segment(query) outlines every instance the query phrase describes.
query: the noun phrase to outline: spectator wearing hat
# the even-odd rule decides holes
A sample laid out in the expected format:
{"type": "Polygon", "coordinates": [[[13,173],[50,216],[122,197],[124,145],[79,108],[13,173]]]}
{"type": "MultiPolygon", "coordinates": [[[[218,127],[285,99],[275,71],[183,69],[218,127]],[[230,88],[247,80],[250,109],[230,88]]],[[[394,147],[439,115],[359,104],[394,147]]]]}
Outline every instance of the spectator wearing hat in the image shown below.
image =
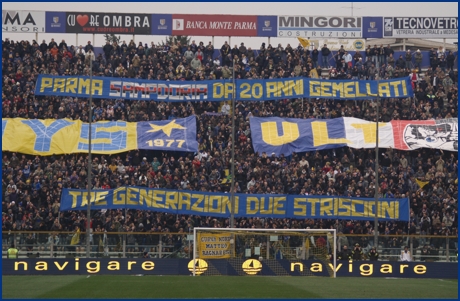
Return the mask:
{"type": "Polygon", "coordinates": [[[368,257],[370,261],[378,261],[378,257],[379,255],[377,251],[375,246],[373,247],[372,247],[368,254],[368,257]]]}
{"type": "Polygon", "coordinates": [[[353,261],[361,261],[363,258],[363,252],[361,247],[359,243],[356,243],[354,248],[352,252],[351,251],[351,256],[353,261]]]}
{"type": "Polygon", "coordinates": [[[422,65],[423,55],[419,48],[414,55],[415,66],[414,66],[418,73],[420,73],[422,69],[421,63],[422,65]]]}

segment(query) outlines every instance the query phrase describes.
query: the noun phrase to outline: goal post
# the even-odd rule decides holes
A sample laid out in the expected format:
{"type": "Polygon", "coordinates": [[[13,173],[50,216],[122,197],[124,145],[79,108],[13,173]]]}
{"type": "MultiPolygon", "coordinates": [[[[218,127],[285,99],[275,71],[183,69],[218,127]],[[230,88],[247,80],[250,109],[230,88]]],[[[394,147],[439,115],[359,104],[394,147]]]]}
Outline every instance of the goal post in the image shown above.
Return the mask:
{"type": "Polygon", "coordinates": [[[321,276],[336,277],[337,255],[337,235],[335,229],[279,229],[225,228],[204,228],[196,227],[193,231],[193,259],[189,265],[189,269],[193,276],[204,275],[260,275],[283,276],[321,276]]]}

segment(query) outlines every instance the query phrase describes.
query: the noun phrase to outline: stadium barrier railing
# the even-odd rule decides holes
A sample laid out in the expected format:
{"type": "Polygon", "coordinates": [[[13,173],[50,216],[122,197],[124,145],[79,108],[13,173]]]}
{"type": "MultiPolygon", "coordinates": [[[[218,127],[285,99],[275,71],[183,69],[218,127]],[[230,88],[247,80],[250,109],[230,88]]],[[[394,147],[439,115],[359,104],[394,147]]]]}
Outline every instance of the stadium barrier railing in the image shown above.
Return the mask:
{"type": "MultiPolygon", "coordinates": [[[[154,232],[93,232],[90,237],[90,258],[100,257],[113,258],[141,258],[145,256],[152,258],[193,258],[193,233],[154,232]]],[[[86,232],[78,234],[74,232],[11,231],[2,233],[2,257],[6,258],[8,248],[14,244],[19,251],[19,258],[49,258],[86,257],[86,232]]],[[[458,255],[458,236],[421,235],[379,235],[377,250],[380,261],[399,261],[402,250],[407,246],[410,252],[413,261],[431,261],[448,262],[457,261],[458,255]]],[[[369,260],[368,256],[369,252],[374,245],[374,236],[362,234],[337,234],[337,255],[342,249],[345,244],[351,251],[358,243],[363,253],[362,260],[369,260]]],[[[290,245],[288,239],[279,247],[285,259],[296,259],[296,248],[290,245]]]]}

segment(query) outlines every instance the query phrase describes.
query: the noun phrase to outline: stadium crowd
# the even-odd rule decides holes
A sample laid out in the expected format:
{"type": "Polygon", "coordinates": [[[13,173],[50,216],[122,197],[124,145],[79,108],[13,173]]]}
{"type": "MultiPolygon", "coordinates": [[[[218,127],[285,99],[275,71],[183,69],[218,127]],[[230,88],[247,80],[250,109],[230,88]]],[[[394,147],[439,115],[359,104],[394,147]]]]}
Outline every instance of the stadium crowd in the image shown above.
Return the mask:
{"type": "MultiPolygon", "coordinates": [[[[375,153],[373,149],[342,148],[288,155],[255,154],[252,146],[249,120],[251,116],[269,116],[326,119],[340,117],[354,117],[376,122],[376,105],[380,105],[379,121],[404,120],[425,120],[457,117],[458,85],[453,54],[433,49],[429,52],[431,65],[422,72],[420,64],[420,50],[395,59],[389,46],[373,47],[352,56],[342,49],[333,55],[326,45],[321,49],[308,50],[302,47],[262,45],[258,50],[225,43],[220,49],[220,57],[213,57],[214,45],[193,42],[186,47],[180,44],[160,46],[137,43],[107,43],[97,56],[90,42],[84,47],[68,46],[65,41],[13,41],[6,39],[2,41],[2,118],[56,119],[67,118],[88,121],[88,102],[84,99],[51,96],[35,97],[33,91],[38,74],[69,75],[89,75],[90,59],[96,76],[196,81],[232,77],[232,67],[237,78],[322,77],[328,79],[381,79],[410,77],[415,87],[415,97],[406,99],[383,99],[379,101],[342,101],[322,99],[295,99],[276,101],[236,103],[236,168],[236,189],[238,193],[328,195],[375,197],[375,153]]],[[[92,188],[107,189],[126,185],[202,191],[227,192],[231,189],[228,174],[231,164],[231,105],[205,101],[177,103],[152,102],[129,100],[93,99],[93,121],[110,120],[138,121],[175,119],[196,115],[199,153],[188,153],[140,150],[114,155],[92,155],[92,188]]],[[[2,163],[2,231],[4,248],[9,242],[8,231],[74,231],[77,226],[85,232],[86,212],[59,212],[61,188],[87,189],[87,154],[78,154],[43,157],[4,152],[2,163]]],[[[381,197],[411,197],[410,222],[379,222],[379,234],[400,234],[457,235],[458,161],[456,152],[422,148],[408,152],[391,149],[380,149],[379,193],[381,197]]],[[[229,227],[229,219],[135,211],[108,210],[94,213],[91,224],[94,231],[125,232],[190,232],[193,227],[229,227]]],[[[275,219],[267,218],[240,218],[234,224],[241,228],[335,228],[343,234],[373,234],[373,223],[356,221],[275,219]]],[[[402,248],[406,242],[398,238],[388,238],[384,244],[389,248],[402,248]]],[[[438,249],[446,242],[442,239],[424,239],[419,242],[438,249]]],[[[367,246],[371,242],[360,237],[342,244],[367,246]]],[[[48,236],[38,235],[39,243],[47,243],[48,236]]],[[[143,238],[132,236],[134,240],[143,238]]]]}

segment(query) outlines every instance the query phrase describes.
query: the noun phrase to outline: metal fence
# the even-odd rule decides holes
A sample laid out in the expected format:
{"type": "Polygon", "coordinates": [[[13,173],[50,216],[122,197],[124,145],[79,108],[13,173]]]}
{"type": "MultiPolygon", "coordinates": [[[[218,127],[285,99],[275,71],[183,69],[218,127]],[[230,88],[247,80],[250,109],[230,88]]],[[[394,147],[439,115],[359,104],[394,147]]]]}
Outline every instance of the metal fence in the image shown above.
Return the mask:
{"type": "MultiPolygon", "coordinates": [[[[193,258],[193,234],[189,233],[151,232],[93,232],[90,237],[91,244],[90,257],[95,258],[99,257],[112,258],[141,258],[145,256],[152,258],[193,258]]],[[[73,232],[36,232],[14,232],[2,233],[2,255],[5,259],[8,249],[13,243],[19,251],[18,258],[59,258],[86,257],[86,233],[77,234],[73,232]]],[[[413,261],[433,261],[448,262],[457,261],[458,236],[396,235],[380,235],[376,249],[379,254],[378,261],[398,261],[405,246],[409,249],[413,261]]],[[[374,235],[350,235],[338,234],[336,243],[338,254],[345,244],[351,250],[358,243],[363,251],[362,260],[369,260],[368,256],[369,252],[374,245],[374,235]]],[[[297,249],[289,240],[284,240],[280,250],[284,258],[299,259],[297,249]]],[[[275,254],[267,251],[267,259],[275,258],[275,254]]]]}

